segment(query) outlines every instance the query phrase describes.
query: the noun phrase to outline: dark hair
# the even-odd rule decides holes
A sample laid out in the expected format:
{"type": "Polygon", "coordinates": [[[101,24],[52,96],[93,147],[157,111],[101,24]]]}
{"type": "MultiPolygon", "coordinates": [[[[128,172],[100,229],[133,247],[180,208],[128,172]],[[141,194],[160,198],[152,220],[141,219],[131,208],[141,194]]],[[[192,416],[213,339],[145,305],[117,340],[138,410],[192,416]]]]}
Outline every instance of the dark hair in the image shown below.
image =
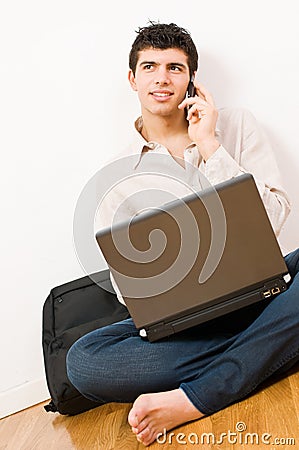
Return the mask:
{"type": "Polygon", "coordinates": [[[170,48],[178,48],[185,52],[188,58],[188,63],[190,75],[198,69],[198,55],[197,50],[189,32],[185,29],[180,27],[173,23],[165,24],[150,22],[150,25],[145,27],[139,27],[135,41],[133,42],[129,57],[129,66],[135,76],[136,67],[139,55],[137,54],[141,51],[149,48],[160,49],[162,50],[170,48]]]}

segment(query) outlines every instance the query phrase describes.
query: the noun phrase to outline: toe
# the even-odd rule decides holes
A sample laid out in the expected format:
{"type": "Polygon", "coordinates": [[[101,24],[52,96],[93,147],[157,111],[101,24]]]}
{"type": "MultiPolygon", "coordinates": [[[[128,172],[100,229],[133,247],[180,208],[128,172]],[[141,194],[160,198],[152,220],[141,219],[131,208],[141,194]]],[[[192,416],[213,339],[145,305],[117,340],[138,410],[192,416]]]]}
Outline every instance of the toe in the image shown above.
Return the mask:
{"type": "Polygon", "coordinates": [[[140,433],[148,427],[149,423],[149,418],[147,417],[145,418],[140,422],[136,428],[137,432],[138,435],[140,433]]]}
{"type": "Polygon", "coordinates": [[[139,429],[139,424],[143,421],[147,414],[147,408],[145,407],[144,400],[145,396],[141,394],[135,401],[128,415],[128,421],[131,426],[132,427],[136,428],[138,427],[139,429]]]}
{"type": "Polygon", "coordinates": [[[148,428],[147,427],[146,433],[144,432],[141,433],[142,437],[142,438],[141,442],[146,446],[147,446],[154,442],[158,433],[155,432],[155,431],[148,428]]]}
{"type": "Polygon", "coordinates": [[[131,427],[136,428],[138,428],[137,427],[139,423],[138,417],[136,412],[133,407],[130,411],[128,417],[128,421],[131,427]]]}
{"type": "Polygon", "coordinates": [[[143,443],[144,445],[148,445],[151,436],[151,432],[149,428],[146,428],[141,432],[136,435],[138,441],[143,443]]]}

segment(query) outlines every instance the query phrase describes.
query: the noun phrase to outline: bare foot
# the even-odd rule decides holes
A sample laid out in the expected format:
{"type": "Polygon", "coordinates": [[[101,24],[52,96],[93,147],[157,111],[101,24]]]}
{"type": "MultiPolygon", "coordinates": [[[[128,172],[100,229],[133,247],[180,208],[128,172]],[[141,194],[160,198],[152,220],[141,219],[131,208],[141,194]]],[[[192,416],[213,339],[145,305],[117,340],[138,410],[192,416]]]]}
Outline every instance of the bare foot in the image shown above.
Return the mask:
{"type": "Polygon", "coordinates": [[[198,419],[204,416],[191,402],[181,388],[175,390],[158,393],[148,394],[143,394],[136,399],[128,416],[128,421],[132,428],[133,433],[136,434],[137,439],[145,445],[151,444],[156,438],[159,433],[166,429],[167,431],[184,423],[193,420],[198,419]]]}

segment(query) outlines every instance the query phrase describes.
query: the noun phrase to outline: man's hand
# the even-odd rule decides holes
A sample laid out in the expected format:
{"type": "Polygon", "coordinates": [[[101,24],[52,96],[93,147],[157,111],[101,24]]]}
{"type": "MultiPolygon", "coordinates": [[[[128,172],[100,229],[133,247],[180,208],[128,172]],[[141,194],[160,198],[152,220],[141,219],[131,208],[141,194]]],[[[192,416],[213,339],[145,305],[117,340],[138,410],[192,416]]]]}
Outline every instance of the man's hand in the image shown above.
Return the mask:
{"type": "Polygon", "coordinates": [[[215,152],[220,145],[215,136],[215,130],[218,114],[218,113],[215,107],[214,101],[210,93],[200,84],[195,84],[196,92],[196,96],[194,97],[186,98],[177,108],[182,109],[189,106],[190,108],[187,115],[187,119],[189,123],[188,131],[190,139],[195,142],[202,156],[205,161],[215,152]]]}

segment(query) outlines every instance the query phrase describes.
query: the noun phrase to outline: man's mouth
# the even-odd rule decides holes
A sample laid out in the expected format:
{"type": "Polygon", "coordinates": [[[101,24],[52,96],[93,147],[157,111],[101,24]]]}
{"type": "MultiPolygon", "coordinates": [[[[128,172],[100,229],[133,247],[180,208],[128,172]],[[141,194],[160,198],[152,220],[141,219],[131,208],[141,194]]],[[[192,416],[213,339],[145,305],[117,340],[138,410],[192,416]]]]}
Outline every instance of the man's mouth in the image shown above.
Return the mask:
{"type": "Polygon", "coordinates": [[[152,91],[150,94],[157,99],[161,100],[165,100],[172,96],[173,94],[172,92],[164,90],[161,90],[157,91],[152,91]]]}

